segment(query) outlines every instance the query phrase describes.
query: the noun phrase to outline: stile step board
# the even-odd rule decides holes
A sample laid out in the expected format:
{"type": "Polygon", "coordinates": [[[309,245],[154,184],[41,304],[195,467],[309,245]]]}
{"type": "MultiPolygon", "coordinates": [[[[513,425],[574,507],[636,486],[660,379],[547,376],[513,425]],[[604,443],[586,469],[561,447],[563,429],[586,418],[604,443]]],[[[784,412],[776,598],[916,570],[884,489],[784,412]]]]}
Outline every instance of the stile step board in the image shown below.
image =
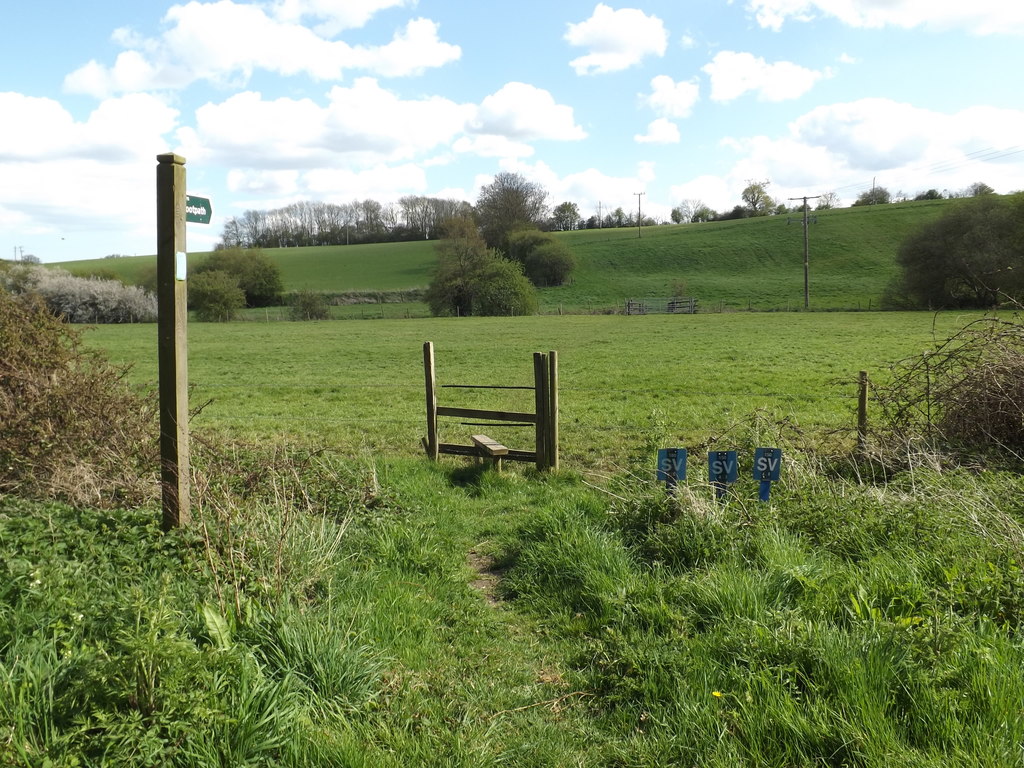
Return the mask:
{"type": "Polygon", "coordinates": [[[508,448],[495,440],[485,435],[472,435],[471,439],[475,446],[485,455],[491,457],[497,457],[506,456],[509,452],[508,448]]]}

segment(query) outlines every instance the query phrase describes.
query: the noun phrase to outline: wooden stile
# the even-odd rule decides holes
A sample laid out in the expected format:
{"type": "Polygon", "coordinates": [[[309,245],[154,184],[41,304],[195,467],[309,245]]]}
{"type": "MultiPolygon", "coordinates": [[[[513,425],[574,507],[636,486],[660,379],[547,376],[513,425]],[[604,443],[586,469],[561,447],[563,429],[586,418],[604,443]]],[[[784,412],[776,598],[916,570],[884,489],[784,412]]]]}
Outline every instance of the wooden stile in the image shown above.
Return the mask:
{"type": "Polygon", "coordinates": [[[558,451],[557,356],[555,352],[534,354],[534,386],[446,385],[455,388],[504,389],[534,389],[536,413],[444,406],[438,406],[433,343],[427,341],[424,345],[424,361],[427,419],[427,436],[421,441],[429,458],[436,461],[439,455],[473,456],[491,458],[500,467],[500,459],[535,463],[539,470],[558,469],[558,451]],[[488,422],[514,423],[520,426],[535,426],[535,449],[531,451],[511,449],[485,435],[475,435],[471,437],[473,445],[463,445],[441,442],[438,435],[437,417],[482,419],[488,422]]]}

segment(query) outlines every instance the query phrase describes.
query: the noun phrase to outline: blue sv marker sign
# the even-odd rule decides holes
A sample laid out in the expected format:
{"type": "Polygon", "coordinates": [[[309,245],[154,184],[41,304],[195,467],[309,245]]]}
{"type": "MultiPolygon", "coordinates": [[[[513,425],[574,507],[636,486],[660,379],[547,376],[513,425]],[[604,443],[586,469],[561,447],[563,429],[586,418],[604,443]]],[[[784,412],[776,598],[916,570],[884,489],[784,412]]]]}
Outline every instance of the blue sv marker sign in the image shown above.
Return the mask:
{"type": "Polygon", "coordinates": [[[755,453],[753,475],[755,480],[760,480],[759,497],[761,501],[769,501],[770,495],[771,483],[780,479],[781,473],[782,450],[777,448],[756,448],[755,453]]]}
{"type": "Polygon", "coordinates": [[[687,460],[687,450],[683,448],[668,448],[658,450],[657,482],[664,482],[669,490],[673,488],[680,482],[686,480],[687,460]]]}
{"type": "Polygon", "coordinates": [[[755,448],[754,473],[754,479],[762,481],[776,481],[780,480],[782,453],[781,449],[773,448],[755,448]]]}
{"type": "Polygon", "coordinates": [[[738,477],[737,451],[711,451],[708,455],[709,480],[716,490],[716,495],[720,498],[725,495],[728,485],[734,483],[738,477]]]}

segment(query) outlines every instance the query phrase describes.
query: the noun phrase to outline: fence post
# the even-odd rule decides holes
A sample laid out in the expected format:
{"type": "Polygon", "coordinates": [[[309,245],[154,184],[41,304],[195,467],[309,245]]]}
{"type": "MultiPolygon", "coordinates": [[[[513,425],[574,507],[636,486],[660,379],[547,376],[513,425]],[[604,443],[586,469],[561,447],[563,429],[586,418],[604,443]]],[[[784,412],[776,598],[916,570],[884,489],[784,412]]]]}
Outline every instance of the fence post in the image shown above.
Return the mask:
{"type": "Polygon", "coordinates": [[[548,438],[549,442],[548,455],[548,463],[551,469],[558,471],[559,466],[559,433],[558,422],[559,414],[558,391],[558,371],[557,352],[553,350],[548,353],[548,422],[548,438]]]}
{"type": "Polygon", "coordinates": [[[162,516],[162,527],[166,530],[188,523],[190,516],[190,466],[188,420],[186,242],[185,234],[186,182],[185,159],[172,153],[158,155],[156,200],[157,208],[157,269],[159,396],[162,516]]]}
{"type": "Polygon", "coordinates": [[[862,370],[859,374],[858,409],[857,434],[857,445],[858,451],[863,452],[866,446],[868,423],[867,410],[869,377],[867,371],[862,370]]]}
{"type": "Polygon", "coordinates": [[[439,453],[439,443],[437,429],[437,403],[435,373],[434,348],[431,341],[424,343],[423,350],[426,397],[426,410],[427,436],[425,440],[425,446],[429,459],[437,461],[439,453]]]}
{"type": "Polygon", "coordinates": [[[549,466],[549,459],[548,455],[549,443],[548,429],[549,425],[549,407],[550,403],[548,395],[548,358],[544,353],[536,352],[534,356],[534,365],[536,420],[536,465],[538,470],[546,470],[549,466]]]}

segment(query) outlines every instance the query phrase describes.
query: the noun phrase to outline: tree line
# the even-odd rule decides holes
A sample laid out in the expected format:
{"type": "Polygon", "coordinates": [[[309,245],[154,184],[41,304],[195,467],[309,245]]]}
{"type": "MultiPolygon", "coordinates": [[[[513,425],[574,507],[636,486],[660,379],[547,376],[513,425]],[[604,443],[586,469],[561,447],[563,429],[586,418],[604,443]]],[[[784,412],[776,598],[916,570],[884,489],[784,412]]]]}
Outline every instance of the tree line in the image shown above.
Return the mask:
{"type": "Polygon", "coordinates": [[[471,206],[464,201],[421,196],[405,196],[396,204],[384,205],[373,199],[358,200],[343,204],[303,200],[274,210],[247,210],[240,216],[227,219],[222,233],[220,246],[224,248],[266,248],[301,247],[431,239],[437,238],[445,221],[470,214],[471,206]]]}
{"type": "MultiPolygon", "coordinates": [[[[240,248],[244,249],[323,246],[441,239],[446,221],[459,218],[470,218],[488,222],[494,215],[493,211],[480,212],[472,203],[456,199],[411,195],[400,198],[397,204],[384,204],[370,198],[341,204],[302,200],[273,210],[247,210],[242,215],[226,219],[218,248],[240,248]]],[[[566,231],[582,229],[647,226],[665,223],[649,216],[642,216],[619,207],[601,217],[582,218],[577,204],[567,200],[548,209],[545,198],[537,210],[518,210],[496,215],[500,219],[506,215],[519,216],[541,231],[566,231]]]]}

